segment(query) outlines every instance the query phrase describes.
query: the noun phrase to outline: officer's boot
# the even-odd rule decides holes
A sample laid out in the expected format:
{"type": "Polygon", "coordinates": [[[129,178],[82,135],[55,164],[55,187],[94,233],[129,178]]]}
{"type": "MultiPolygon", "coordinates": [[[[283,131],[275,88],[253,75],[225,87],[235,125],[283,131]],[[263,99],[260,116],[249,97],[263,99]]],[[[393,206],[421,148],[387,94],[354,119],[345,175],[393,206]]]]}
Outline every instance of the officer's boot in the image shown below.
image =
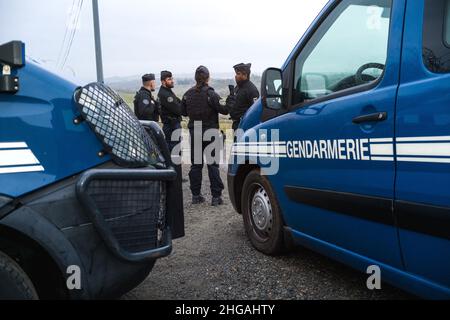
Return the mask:
{"type": "Polygon", "coordinates": [[[197,196],[193,196],[192,200],[192,204],[195,205],[201,204],[205,202],[206,201],[204,197],[201,195],[197,196]]]}
{"type": "Polygon", "coordinates": [[[212,200],[211,206],[216,207],[224,204],[224,202],[222,198],[220,197],[213,197],[212,200]]]}

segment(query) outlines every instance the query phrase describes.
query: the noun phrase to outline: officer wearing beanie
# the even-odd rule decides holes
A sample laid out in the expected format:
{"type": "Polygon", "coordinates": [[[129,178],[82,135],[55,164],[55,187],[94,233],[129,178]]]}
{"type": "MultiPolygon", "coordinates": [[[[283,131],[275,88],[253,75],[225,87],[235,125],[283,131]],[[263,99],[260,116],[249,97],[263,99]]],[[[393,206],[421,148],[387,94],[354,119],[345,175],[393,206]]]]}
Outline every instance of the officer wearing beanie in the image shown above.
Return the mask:
{"type": "MultiPolygon", "coordinates": [[[[214,144],[218,145],[215,140],[209,141],[203,141],[204,133],[208,130],[217,130],[216,136],[220,136],[219,125],[219,114],[228,115],[228,108],[220,103],[221,97],[209,86],[210,72],[206,67],[200,66],[196,71],[195,75],[196,85],[185,93],[182,100],[183,115],[189,117],[189,127],[191,139],[191,160],[192,164],[189,176],[193,198],[193,204],[199,204],[205,202],[205,198],[201,195],[202,179],[202,173],[204,165],[204,157],[205,149],[214,144]],[[197,148],[201,153],[201,155],[194,156],[197,148]],[[195,123],[202,123],[201,127],[196,126],[195,123]],[[203,138],[199,141],[196,141],[195,137],[203,138]],[[201,146],[197,146],[200,142],[201,146]],[[200,132],[195,131],[200,130],[200,132]]],[[[213,159],[208,159],[207,167],[209,175],[212,198],[211,206],[218,206],[223,204],[222,194],[224,187],[220,174],[219,164],[213,159]]],[[[215,151],[211,156],[215,158],[215,151]]]]}
{"type": "Polygon", "coordinates": [[[160,105],[158,101],[154,98],[152,93],[156,90],[156,80],[154,74],[147,74],[142,77],[142,81],[143,85],[139,91],[136,94],[134,98],[134,110],[135,114],[139,120],[148,121],[152,121],[159,122],[160,112],[160,105]]]}
{"type": "Polygon", "coordinates": [[[247,64],[241,63],[233,67],[235,71],[235,79],[237,86],[227,99],[227,107],[230,112],[231,119],[233,120],[233,130],[237,130],[240,124],[241,120],[247,111],[254,103],[259,97],[259,92],[255,85],[250,81],[251,69],[251,64],[247,64]]]}
{"type": "Polygon", "coordinates": [[[182,111],[181,104],[181,100],[176,96],[172,90],[174,87],[174,80],[171,71],[161,71],[161,87],[158,96],[161,106],[161,118],[163,125],[163,130],[165,134],[168,145],[171,152],[180,141],[172,141],[172,136],[175,131],[181,129],[182,111]]]}

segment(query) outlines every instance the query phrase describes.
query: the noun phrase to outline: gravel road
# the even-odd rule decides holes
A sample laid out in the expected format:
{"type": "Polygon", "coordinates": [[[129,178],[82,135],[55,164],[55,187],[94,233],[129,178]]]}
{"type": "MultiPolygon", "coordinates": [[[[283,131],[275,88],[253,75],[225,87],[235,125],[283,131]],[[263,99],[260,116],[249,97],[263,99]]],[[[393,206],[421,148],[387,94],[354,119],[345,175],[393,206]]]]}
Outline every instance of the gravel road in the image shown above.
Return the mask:
{"type": "MultiPolygon", "coordinates": [[[[268,257],[256,251],[246,238],[241,216],[234,212],[226,190],[224,194],[225,205],[218,208],[211,208],[208,203],[198,206],[192,206],[188,182],[184,187],[186,215],[186,237],[175,242],[173,254],[169,257],[158,261],[153,271],[143,284],[122,298],[125,299],[153,300],[166,299],[194,300],[201,299],[228,299],[232,300],[245,299],[309,299],[362,299],[367,300],[402,299],[412,299],[410,295],[384,284],[381,291],[369,291],[366,287],[366,276],[343,265],[306,249],[300,248],[291,254],[281,257],[268,257]]],[[[210,199],[209,185],[206,181],[202,193],[210,199]]],[[[187,177],[188,168],[184,167],[184,173],[187,177]]],[[[226,176],[224,171],[223,178],[226,182],[226,176]]]]}

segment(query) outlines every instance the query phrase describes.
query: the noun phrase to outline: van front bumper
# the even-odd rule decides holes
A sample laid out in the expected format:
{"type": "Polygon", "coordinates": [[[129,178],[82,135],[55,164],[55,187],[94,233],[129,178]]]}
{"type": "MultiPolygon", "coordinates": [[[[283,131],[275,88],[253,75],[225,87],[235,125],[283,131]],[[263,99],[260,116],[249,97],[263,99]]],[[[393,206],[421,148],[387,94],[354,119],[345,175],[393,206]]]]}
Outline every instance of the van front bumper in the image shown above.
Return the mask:
{"type": "Polygon", "coordinates": [[[236,175],[232,173],[229,171],[227,175],[227,181],[229,196],[231,202],[236,212],[241,213],[241,209],[239,205],[238,205],[236,192],[235,191],[235,185],[236,175]]]}

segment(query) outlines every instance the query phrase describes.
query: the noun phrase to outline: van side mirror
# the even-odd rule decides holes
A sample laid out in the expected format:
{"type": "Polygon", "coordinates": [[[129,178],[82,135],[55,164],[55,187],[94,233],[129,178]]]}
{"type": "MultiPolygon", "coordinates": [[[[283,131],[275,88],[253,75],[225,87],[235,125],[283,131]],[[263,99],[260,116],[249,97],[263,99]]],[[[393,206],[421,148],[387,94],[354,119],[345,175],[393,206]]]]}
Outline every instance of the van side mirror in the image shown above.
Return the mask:
{"type": "Polygon", "coordinates": [[[283,85],[282,70],[275,68],[270,68],[263,72],[262,78],[261,89],[262,103],[264,107],[274,110],[280,110],[283,105],[283,97],[282,93],[283,89],[283,85]]]}
{"type": "Polygon", "coordinates": [[[12,68],[19,68],[24,66],[25,62],[25,46],[23,42],[19,41],[12,41],[7,43],[0,46],[0,62],[1,64],[10,66],[12,68]]]}
{"type": "Polygon", "coordinates": [[[25,46],[23,42],[19,41],[12,41],[7,43],[0,46],[0,93],[11,93],[13,94],[19,92],[19,77],[12,75],[12,70],[25,66],[25,46]]]}

